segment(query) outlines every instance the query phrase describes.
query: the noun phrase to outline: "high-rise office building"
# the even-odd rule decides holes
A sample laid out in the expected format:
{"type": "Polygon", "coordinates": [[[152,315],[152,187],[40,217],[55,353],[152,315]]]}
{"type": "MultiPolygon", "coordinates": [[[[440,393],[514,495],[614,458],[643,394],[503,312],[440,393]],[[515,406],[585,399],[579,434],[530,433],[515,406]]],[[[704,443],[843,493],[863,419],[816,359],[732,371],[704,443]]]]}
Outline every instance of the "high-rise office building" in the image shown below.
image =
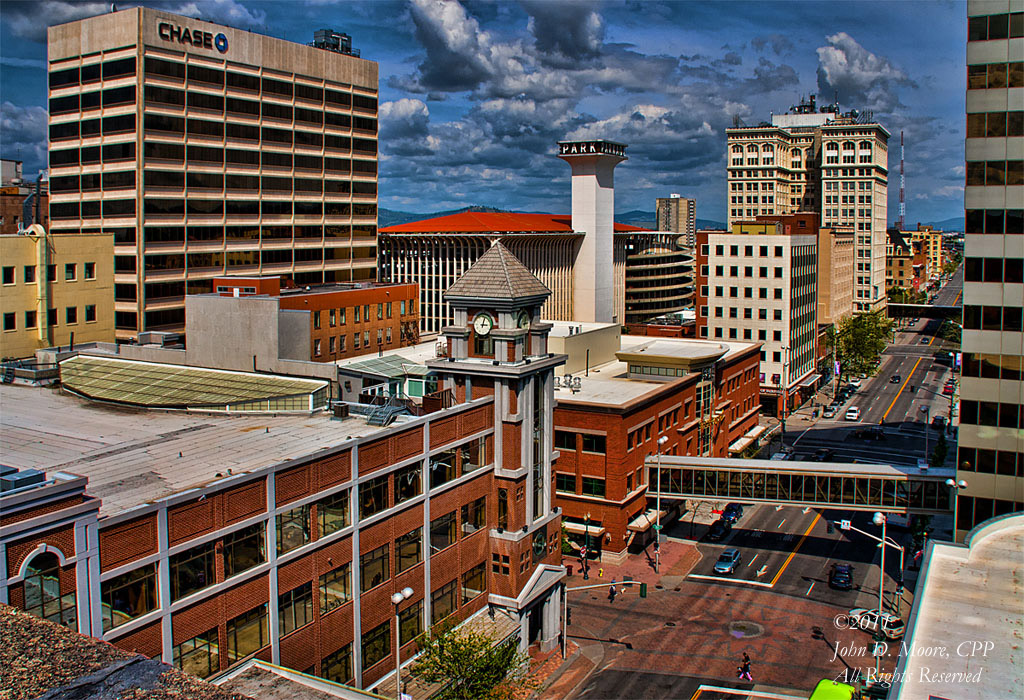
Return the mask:
{"type": "Polygon", "coordinates": [[[735,223],[730,231],[699,231],[697,237],[698,289],[696,323],[699,338],[758,342],[762,344],[760,362],[760,390],[762,411],[782,417],[816,388],[819,377],[816,371],[818,268],[818,228],[812,213],[735,223]]]}
{"type": "Polygon", "coordinates": [[[763,215],[783,215],[798,212],[815,212],[824,227],[852,227],[855,233],[854,310],[873,311],[885,305],[885,248],[886,244],[888,131],[865,114],[854,111],[841,114],[836,104],[817,109],[813,95],[809,101],[793,107],[787,114],[773,115],[770,124],[728,129],[729,224],[763,215]]]}
{"type": "Polygon", "coordinates": [[[696,200],[691,198],[685,198],[678,194],[673,193],[667,198],[656,198],[656,226],[659,231],[671,231],[683,234],[686,246],[691,248],[695,245],[696,225],[696,200]]]}
{"type": "Polygon", "coordinates": [[[48,28],[51,225],[54,233],[114,233],[115,322],[118,339],[132,339],[141,330],[180,330],[184,327],[185,293],[211,293],[213,278],[225,275],[284,274],[303,284],[372,280],[376,269],[378,64],[340,52],[320,49],[146,8],[133,8],[48,28]]]}
{"type": "Polygon", "coordinates": [[[1024,116],[1024,0],[969,0],[967,49],[965,229],[962,350],[963,362],[960,390],[960,418],[957,481],[966,485],[958,490],[956,536],[959,541],[975,525],[994,516],[1024,509],[1024,385],[1022,381],[1024,281],[1024,116]]]}

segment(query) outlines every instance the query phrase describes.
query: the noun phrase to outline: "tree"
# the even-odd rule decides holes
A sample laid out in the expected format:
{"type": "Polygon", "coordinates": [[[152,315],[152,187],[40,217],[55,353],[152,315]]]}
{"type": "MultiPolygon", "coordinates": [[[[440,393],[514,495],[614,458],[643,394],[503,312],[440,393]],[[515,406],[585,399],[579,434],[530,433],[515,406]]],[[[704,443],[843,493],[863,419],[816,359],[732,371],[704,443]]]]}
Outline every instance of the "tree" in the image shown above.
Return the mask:
{"type": "Polygon", "coordinates": [[[836,360],[840,363],[841,373],[848,376],[873,371],[887,345],[892,333],[893,322],[884,315],[882,311],[874,311],[844,318],[840,321],[838,329],[834,326],[829,330],[828,339],[829,349],[834,352],[836,360]]]}
{"type": "Polygon", "coordinates": [[[940,434],[931,456],[930,466],[933,468],[939,468],[944,464],[948,451],[948,445],[945,436],[945,431],[940,433],[940,434]]]}
{"type": "Polygon", "coordinates": [[[939,331],[939,336],[957,345],[960,345],[962,328],[959,324],[953,322],[947,319],[943,321],[939,331]]]}
{"type": "Polygon", "coordinates": [[[943,264],[942,269],[943,273],[949,275],[953,274],[959,266],[962,260],[962,255],[958,252],[951,253],[951,255],[949,260],[943,264]]]}
{"type": "Polygon", "coordinates": [[[561,550],[562,554],[572,554],[573,550],[569,540],[568,532],[564,519],[561,524],[561,550]]]}
{"type": "Polygon", "coordinates": [[[899,304],[922,304],[927,302],[927,293],[922,291],[912,290],[902,287],[892,287],[887,290],[887,298],[890,303],[899,304]]]}
{"type": "Polygon", "coordinates": [[[510,700],[534,683],[529,679],[529,657],[518,651],[518,636],[500,643],[491,635],[471,629],[467,626],[457,627],[450,623],[442,623],[422,637],[419,644],[420,655],[411,670],[413,676],[429,683],[443,683],[444,687],[436,697],[454,700],[510,700]]]}

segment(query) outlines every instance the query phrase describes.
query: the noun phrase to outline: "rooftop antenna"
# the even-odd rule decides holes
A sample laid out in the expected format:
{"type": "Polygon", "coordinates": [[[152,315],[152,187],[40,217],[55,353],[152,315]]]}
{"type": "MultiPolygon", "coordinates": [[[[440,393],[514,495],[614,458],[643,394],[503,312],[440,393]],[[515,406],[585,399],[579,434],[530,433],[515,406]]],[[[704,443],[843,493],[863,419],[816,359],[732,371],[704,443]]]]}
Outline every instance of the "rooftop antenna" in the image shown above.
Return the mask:
{"type": "Polygon", "coordinates": [[[903,231],[905,223],[905,185],[904,162],[904,135],[901,129],[900,144],[900,179],[899,202],[899,218],[897,224],[898,230],[903,231]]]}

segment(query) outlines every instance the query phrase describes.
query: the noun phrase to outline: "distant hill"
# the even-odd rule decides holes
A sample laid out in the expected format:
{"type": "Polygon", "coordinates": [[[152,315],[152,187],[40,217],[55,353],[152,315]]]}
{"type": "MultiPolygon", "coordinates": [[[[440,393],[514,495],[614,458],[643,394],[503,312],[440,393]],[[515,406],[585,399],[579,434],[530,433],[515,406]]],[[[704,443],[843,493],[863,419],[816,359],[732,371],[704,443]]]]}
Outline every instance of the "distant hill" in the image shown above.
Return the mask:
{"type": "Polygon", "coordinates": [[[382,208],[378,208],[378,226],[382,228],[417,221],[442,217],[472,211],[494,213],[501,213],[510,211],[491,207],[481,206],[468,206],[463,208],[427,213],[417,213],[397,211],[382,208]]]}
{"type": "MultiPolygon", "coordinates": [[[[398,211],[382,208],[378,208],[378,227],[383,228],[421,220],[436,218],[472,211],[498,213],[503,213],[512,211],[492,207],[480,206],[469,206],[458,209],[424,213],[417,213],[398,211]]],[[[615,214],[615,220],[620,223],[651,229],[655,228],[655,218],[653,213],[640,210],[634,210],[615,214]]],[[[697,229],[725,229],[725,223],[710,220],[696,219],[697,229]]],[[[534,213],[550,213],[548,212],[530,212],[534,213]]]]}
{"type": "MultiPolygon", "coordinates": [[[[965,221],[964,217],[956,217],[940,221],[922,222],[922,224],[934,227],[935,229],[944,231],[963,232],[965,227],[965,221]]],[[[917,222],[907,222],[906,225],[909,228],[916,228],[917,222]]]]}

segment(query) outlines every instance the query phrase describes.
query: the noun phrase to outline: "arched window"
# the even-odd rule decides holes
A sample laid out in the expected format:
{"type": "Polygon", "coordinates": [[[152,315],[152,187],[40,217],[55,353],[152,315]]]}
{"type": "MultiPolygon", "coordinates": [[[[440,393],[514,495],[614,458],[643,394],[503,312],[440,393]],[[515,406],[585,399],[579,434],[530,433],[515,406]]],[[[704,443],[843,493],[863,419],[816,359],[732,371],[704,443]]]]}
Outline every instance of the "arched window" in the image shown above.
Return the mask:
{"type": "Polygon", "coordinates": [[[753,144],[751,144],[747,146],[747,152],[750,153],[756,154],[758,153],[758,149],[757,145],[753,144]]]}
{"type": "Polygon", "coordinates": [[[28,564],[24,581],[25,611],[35,616],[65,625],[77,631],[77,620],[76,597],[73,591],[64,595],[60,594],[60,564],[57,556],[51,552],[43,552],[36,555],[28,564]]]}
{"type": "Polygon", "coordinates": [[[871,143],[868,141],[861,141],[859,144],[860,149],[863,150],[871,150],[871,143]]]}
{"type": "Polygon", "coordinates": [[[855,147],[853,142],[851,141],[847,141],[843,143],[843,150],[854,150],[855,147]]]}
{"type": "Polygon", "coordinates": [[[774,147],[770,144],[764,144],[762,147],[762,151],[765,153],[773,153],[774,151],[774,147]]]}
{"type": "Polygon", "coordinates": [[[826,146],[826,150],[829,151],[838,151],[838,144],[834,142],[829,142],[826,146]]]}
{"type": "Polygon", "coordinates": [[[732,148],[732,153],[737,154],[742,154],[743,152],[743,147],[739,145],[734,145],[732,148]]]}

